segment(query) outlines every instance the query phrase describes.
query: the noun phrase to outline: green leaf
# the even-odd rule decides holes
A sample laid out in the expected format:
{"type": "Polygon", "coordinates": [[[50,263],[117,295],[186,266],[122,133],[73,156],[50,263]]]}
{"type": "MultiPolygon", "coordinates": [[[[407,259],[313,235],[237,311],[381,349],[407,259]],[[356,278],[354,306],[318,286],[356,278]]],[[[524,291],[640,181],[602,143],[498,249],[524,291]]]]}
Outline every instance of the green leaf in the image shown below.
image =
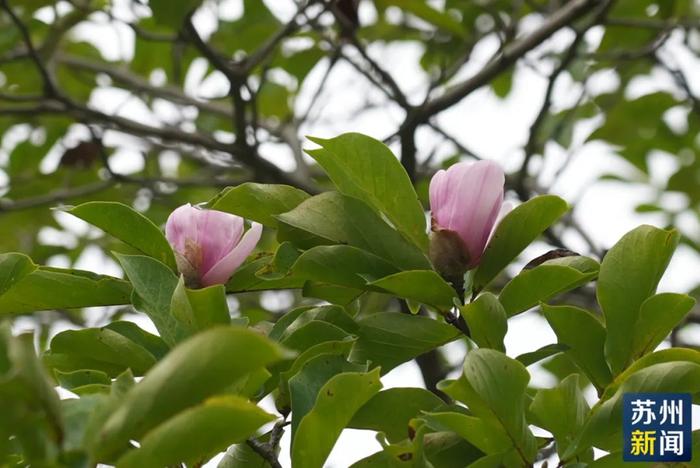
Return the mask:
{"type": "Polygon", "coordinates": [[[524,353],[515,358],[527,367],[535,363],[568,350],[568,346],[558,343],[543,346],[532,352],[524,353]]]}
{"type": "Polygon", "coordinates": [[[278,65],[293,76],[301,83],[319,62],[326,57],[326,52],[317,44],[304,49],[297,50],[281,58],[278,65]]]}
{"type": "MultiPolygon", "coordinates": [[[[156,363],[156,359],[147,349],[133,341],[128,337],[108,328],[89,328],[77,330],[67,330],[58,334],[51,340],[50,347],[51,355],[76,356],[78,360],[72,360],[78,367],[83,362],[94,362],[92,369],[103,371],[111,375],[129,368],[137,375],[142,375],[156,363]]],[[[69,371],[78,370],[55,363],[54,368],[69,371]]]]}
{"type": "Polygon", "coordinates": [[[200,289],[189,289],[185,287],[184,280],[181,276],[173,293],[171,301],[171,313],[188,331],[190,335],[216,325],[225,325],[230,324],[231,320],[226,299],[224,285],[216,285],[200,289]]]}
{"type": "Polygon", "coordinates": [[[568,205],[559,197],[552,195],[543,195],[535,197],[520,205],[504,217],[499,224],[483,255],[479,266],[475,273],[474,282],[475,289],[479,291],[489,284],[492,280],[534,240],[568,210],[568,205]]]}
{"type": "Polygon", "coordinates": [[[409,421],[419,416],[422,411],[433,411],[445,406],[444,402],[433,393],[421,388],[408,388],[396,387],[379,392],[357,411],[347,426],[351,428],[371,430],[384,433],[389,442],[398,442],[406,438],[409,432],[409,421]]]}
{"type": "Polygon", "coordinates": [[[596,388],[600,391],[613,379],[604,355],[604,348],[606,336],[605,328],[597,318],[585,310],[572,306],[553,306],[541,305],[545,317],[557,336],[560,344],[566,345],[569,349],[565,352],[587,376],[596,388]]]}
{"type": "Polygon", "coordinates": [[[287,348],[300,351],[304,351],[319,343],[327,341],[337,341],[342,340],[349,336],[347,332],[341,328],[333,324],[320,320],[312,320],[304,324],[284,338],[281,342],[287,348]]]}
{"type": "Polygon", "coordinates": [[[271,392],[274,388],[278,388],[278,395],[274,402],[278,408],[291,408],[289,381],[303,369],[305,365],[313,359],[321,355],[336,355],[341,357],[346,360],[355,341],[355,337],[346,337],[340,340],[329,340],[307,347],[290,365],[289,362],[283,362],[272,368],[273,373],[279,372],[279,379],[270,383],[276,387],[267,388],[271,392]]]}
{"type": "Polygon", "coordinates": [[[498,76],[491,81],[491,88],[496,96],[504,100],[511,92],[513,86],[514,76],[514,71],[510,70],[499,74],[498,76]]]}
{"type": "Polygon", "coordinates": [[[525,367],[519,362],[497,351],[488,349],[477,349],[467,353],[463,368],[463,374],[457,381],[442,381],[438,387],[450,396],[466,404],[475,416],[495,425],[502,427],[516,448],[521,462],[528,465],[532,463],[537,451],[535,438],[530,431],[525,416],[525,393],[530,377],[525,367]]]}
{"type": "Polygon", "coordinates": [[[545,302],[559,294],[586,284],[597,276],[598,263],[589,258],[590,263],[583,266],[584,270],[579,270],[576,263],[571,263],[571,259],[577,257],[565,257],[565,258],[548,261],[531,269],[524,270],[507,283],[499,295],[499,299],[509,317],[529,309],[541,302],[545,302]]]}
{"type": "Polygon", "coordinates": [[[378,256],[355,247],[344,245],[335,245],[333,246],[318,246],[305,251],[294,264],[291,271],[294,276],[308,280],[319,281],[357,289],[364,289],[366,284],[365,277],[373,278],[386,276],[396,272],[396,268],[378,256]]]}
{"type": "Polygon", "coordinates": [[[265,395],[260,393],[263,389],[265,384],[271,377],[271,373],[265,368],[259,368],[235,382],[232,386],[228,387],[226,393],[232,393],[247,398],[254,399],[261,398],[265,395]]]}
{"type": "Polygon", "coordinates": [[[503,307],[496,296],[488,292],[480,295],[472,302],[464,306],[460,307],[460,313],[465,320],[471,333],[472,340],[481,348],[489,348],[505,352],[504,339],[508,329],[506,313],[503,307]]]}
{"type": "Polygon", "coordinates": [[[329,306],[305,307],[297,308],[286,314],[278,320],[269,334],[270,338],[280,341],[285,341],[308,325],[313,322],[319,322],[334,326],[345,334],[353,333],[357,328],[357,325],[352,318],[343,308],[337,306],[327,305],[329,306]]]}
{"type": "Polygon", "coordinates": [[[605,354],[614,375],[619,374],[629,363],[632,356],[633,334],[629,332],[639,320],[640,310],[643,302],[653,295],[679,240],[679,234],[675,231],[665,231],[651,226],[643,225],[629,232],[617,243],[610,250],[605,256],[601,265],[597,289],[597,297],[605,318],[607,333],[605,345],[605,354]]]}
{"type": "MultiPolygon", "coordinates": [[[[344,372],[366,372],[367,365],[348,362],[344,353],[333,352],[320,354],[309,359],[293,377],[288,380],[289,398],[291,405],[292,415],[291,432],[293,441],[296,436],[299,425],[304,416],[311,411],[322,387],[333,377],[344,372]]],[[[284,406],[287,402],[284,398],[280,403],[284,406]]]]}
{"type": "Polygon", "coordinates": [[[363,406],[370,398],[380,390],[382,385],[379,376],[379,369],[366,373],[343,373],[331,378],[318,392],[318,396],[312,409],[302,419],[297,429],[291,448],[292,462],[293,466],[303,466],[311,468],[321,468],[340,434],[357,410],[363,406]]]}
{"type": "Polygon", "coordinates": [[[175,275],[166,265],[150,257],[134,255],[115,254],[134,288],[132,300],[134,307],[145,312],[152,321],[163,339],[169,346],[173,346],[187,336],[187,331],[184,324],[177,319],[171,312],[171,301],[179,280],[175,275]]]}
{"type": "Polygon", "coordinates": [[[282,242],[277,248],[271,261],[257,272],[256,271],[256,276],[266,279],[282,279],[289,275],[292,267],[301,254],[302,252],[298,249],[290,242],[282,242]]]}
{"type": "Polygon", "coordinates": [[[315,298],[323,300],[335,305],[346,306],[350,304],[365,292],[364,290],[320,282],[312,281],[307,281],[302,290],[302,296],[306,298],[315,298]]]}
{"type": "Polygon", "coordinates": [[[384,213],[396,228],[423,251],[427,251],[428,241],[424,211],[419,201],[410,179],[398,160],[384,144],[370,137],[356,133],[347,133],[332,139],[308,138],[323,148],[307,151],[325,170],[340,192],[364,201],[380,212],[384,213]]]}
{"type": "Polygon", "coordinates": [[[186,17],[201,4],[202,0],[151,0],[148,4],[152,11],[155,21],[159,24],[168,26],[178,31],[183,27],[183,23],[186,17]]]}
{"type": "Polygon", "coordinates": [[[610,399],[619,389],[622,384],[632,375],[639,370],[658,364],[673,362],[682,362],[682,361],[694,363],[700,365],[700,352],[694,349],[680,348],[670,348],[651,353],[644,356],[633,363],[623,372],[616,377],[613,382],[606,387],[601,399],[602,400],[610,399]]]}
{"type": "MultiPolygon", "coordinates": [[[[563,352],[552,354],[551,358],[545,360],[541,363],[541,367],[554,377],[556,381],[560,381],[572,374],[579,374],[582,387],[586,387],[591,384],[588,378],[574,362],[571,357],[563,352]]],[[[561,346],[565,350],[569,350],[568,346],[557,344],[553,346],[561,346]]]]}
{"type": "Polygon", "coordinates": [[[43,310],[66,309],[110,305],[119,305],[129,303],[129,297],[131,293],[131,287],[128,282],[114,277],[79,270],[44,267],[39,267],[16,282],[0,296],[0,314],[18,314],[43,310]]]}
{"type": "Polygon", "coordinates": [[[682,320],[695,304],[695,300],[689,296],[682,294],[663,293],[652,296],[642,303],[637,322],[634,327],[631,351],[631,359],[634,360],[654,350],[673,329],[682,320]]]}
{"type": "Polygon", "coordinates": [[[128,452],[118,460],[116,466],[120,468],[135,468],[149,466],[170,466],[184,463],[190,466],[207,459],[226,448],[229,444],[241,442],[253,435],[260,426],[275,419],[273,415],[268,414],[254,404],[240,397],[229,395],[209,398],[200,405],[187,409],[150,431],[142,440],[139,448],[128,452]]]}
{"type": "MultiPolygon", "coordinates": [[[[647,156],[651,150],[660,150],[676,155],[688,146],[692,146],[692,132],[688,132],[688,137],[679,136],[670,129],[663,116],[668,110],[683,103],[670,93],[662,91],[646,94],[633,100],[617,99],[612,106],[601,102],[600,96],[596,99],[605,112],[605,122],[589,136],[588,140],[603,140],[609,144],[619,147],[618,154],[644,173],[648,172],[647,156]],[[631,126],[626,124],[633,118],[637,125],[631,126]]],[[[629,37],[631,32],[629,28],[618,29],[617,43],[624,42],[625,38],[629,37]]],[[[606,38],[613,29],[608,28],[606,32],[606,38]]],[[[644,33],[649,35],[649,31],[644,31],[640,29],[644,33]]],[[[654,40],[652,31],[650,41],[654,40]]]]}
{"type": "MultiPolygon", "coordinates": [[[[109,396],[105,394],[95,394],[87,395],[83,394],[80,398],[65,399],[61,400],[61,407],[65,422],[62,448],[65,453],[78,452],[82,456],[85,449],[85,443],[91,423],[98,413],[106,406],[109,396]]],[[[90,384],[75,388],[88,388],[90,384]]]]}
{"type": "MultiPolygon", "coordinates": [[[[483,455],[480,451],[454,433],[449,432],[427,433],[421,436],[417,431],[413,442],[406,439],[398,443],[384,446],[382,451],[377,452],[353,464],[351,468],[410,468],[418,466],[430,466],[445,468],[463,468],[467,464],[483,455]],[[427,460],[433,465],[428,465],[427,460]]],[[[421,427],[428,428],[425,424],[421,427]]]]}
{"type": "Polygon", "coordinates": [[[241,443],[230,446],[218,464],[216,468],[266,468],[269,466],[265,460],[246,443],[241,443]]]}
{"type": "MultiPolygon", "coordinates": [[[[122,403],[124,395],[135,385],[135,380],[130,370],[126,370],[115,378],[111,385],[109,393],[96,394],[84,396],[77,400],[76,405],[71,409],[77,413],[81,413],[85,411],[85,405],[90,412],[88,419],[83,419],[76,427],[71,427],[73,442],[81,451],[90,452],[90,448],[95,445],[100,430],[105,421],[112,412],[122,403]],[[93,400],[90,403],[80,404],[87,399],[93,400]]],[[[67,424],[76,422],[67,420],[67,424]]],[[[73,417],[80,417],[78,414],[73,417]]]]}
{"type": "Polygon", "coordinates": [[[413,459],[413,448],[411,444],[407,443],[391,445],[379,451],[352,464],[349,468],[411,468],[415,466],[413,459]]]}
{"type": "Polygon", "coordinates": [[[95,370],[84,369],[77,371],[69,372],[53,371],[61,387],[74,392],[81,387],[89,385],[102,385],[109,387],[111,383],[111,380],[107,374],[103,372],[95,370]]]}
{"type": "Polygon", "coordinates": [[[94,448],[96,460],[110,460],[119,455],[126,447],[129,440],[139,440],[150,430],[177,413],[203,401],[208,397],[223,390],[246,375],[282,358],[284,353],[278,346],[257,332],[240,327],[215,327],[200,333],[180,344],[146,374],[144,378],[129,391],[123,402],[104,424],[94,448]]]}
{"type": "Polygon", "coordinates": [[[217,49],[232,54],[240,49],[249,54],[252,53],[277,33],[282,25],[275,15],[270,10],[265,3],[258,0],[242,0],[243,10],[241,17],[232,22],[219,20],[220,24],[217,30],[210,39],[210,44],[217,49]]]}
{"type": "Polygon", "coordinates": [[[150,220],[130,207],[121,203],[113,202],[91,201],[69,209],[67,212],[99,228],[148,256],[152,257],[165,264],[173,270],[177,269],[172,249],[161,230],[150,220]]]}
{"type": "Polygon", "coordinates": [[[449,431],[454,432],[486,454],[495,454],[502,453],[512,447],[512,442],[502,426],[486,420],[456,412],[440,412],[438,413],[426,413],[421,416],[421,419],[425,420],[430,428],[437,431],[449,431]]]}
{"type": "Polygon", "coordinates": [[[473,463],[469,464],[467,468],[500,468],[506,466],[504,460],[506,454],[498,454],[488,455],[481,458],[473,463]]]}
{"type": "Polygon", "coordinates": [[[18,253],[9,253],[0,255],[0,297],[18,282],[29,274],[36,270],[37,266],[33,263],[31,259],[25,255],[18,253]]]}
{"type": "Polygon", "coordinates": [[[437,9],[431,6],[429,2],[422,0],[405,1],[401,0],[378,0],[378,4],[383,7],[392,5],[402,9],[404,11],[411,14],[424,21],[437,27],[442,30],[453,34],[465,39],[467,34],[462,24],[446,12],[437,9]]]}
{"type": "Polygon", "coordinates": [[[133,342],[138,344],[150,352],[158,360],[165,356],[170,349],[166,343],[158,336],[145,331],[133,322],[125,321],[114,321],[103,327],[114,331],[128,338],[133,342]]]}
{"type": "MultiPolygon", "coordinates": [[[[19,395],[15,394],[11,399],[1,390],[4,385],[0,386],[0,407],[2,407],[3,418],[17,410],[23,417],[34,419],[34,423],[39,423],[39,419],[44,419],[48,422],[53,440],[59,440],[63,425],[63,419],[60,408],[60,400],[42,365],[41,361],[37,358],[32,334],[23,334],[15,337],[10,337],[7,343],[7,356],[12,366],[12,375],[8,377],[18,385],[19,395]],[[37,410],[41,411],[39,416],[31,414],[37,410]],[[13,410],[8,409],[5,402],[9,402],[13,410]]],[[[8,384],[7,377],[3,377],[1,384],[8,384]]]]}
{"type": "Polygon", "coordinates": [[[579,382],[579,377],[576,373],[562,380],[554,389],[539,389],[530,406],[530,412],[534,418],[533,422],[538,426],[552,433],[556,441],[558,454],[562,455],[583,426],[590,408],[583,395],[579,382]]]}
{"type": "Polygon", "coordinates": [[[236,270],[226,285],[226,291],[230,293],[280,289],[297,289],[303,287],[305,280],[301,278],[297,278],[291,275],[276,279],[263,277],[258,274],[261,270],[264,271],[268,266],[271,259],[269,255],[260,257],[246,263],[236,270]]]}
{"type": "Polygon", "coordinates": [[[458,296],[454,289],[446,282],[433,270],[410,270],[383,277],[375,281],[368,283],[368,285],[380,288],[390,293],[400,297],[416,301],[423,304],[431,306],[443,311],[450,310],[454,305],[454,300],[458,296]]]}
{"type": "Polygon", "coordinates": [[[290,211],[309,197],[307,193],[299,189],[287,185],[269,184],[261,184],[249,182],[237,186],[228,188],[223,191],[208,203],[209,208],[230,213],[258,222],[269,227],[276,228],[278,223],[274,216],[290,211]]]}
{"type": "Polygon", "coordinates": [[[350,245],[372,253],[403,269],[421,269],[430,268],[429,262],[423,253],[406,240],[363,201],[335,192],[325,192],[303,202],[291,211],[277,216],[278,220],[297,229],[309,232],[330,242],[350,245]]]}
{"type": "Polygon", "coordinates": [[[313,310],[315,306],[302,306],[293,309],[281,316],[274,324],[268,335],[269,338],[276,341],[280,341],[284,337],[287,330],[301,315],[313,310]]]}
{"type": "Polygon", "coordinates": [[[370,361],[375,365],[380,366],[384,375],[399,364],[410,360],[430,350],[443,345],[459,337],[460,333],[456,328],[445,323],[427,317],[388,312],[368,315],[358,321],[359,329],[356,333],[358,340],[351,354],[351,360],[358,362],[370,361]]]}

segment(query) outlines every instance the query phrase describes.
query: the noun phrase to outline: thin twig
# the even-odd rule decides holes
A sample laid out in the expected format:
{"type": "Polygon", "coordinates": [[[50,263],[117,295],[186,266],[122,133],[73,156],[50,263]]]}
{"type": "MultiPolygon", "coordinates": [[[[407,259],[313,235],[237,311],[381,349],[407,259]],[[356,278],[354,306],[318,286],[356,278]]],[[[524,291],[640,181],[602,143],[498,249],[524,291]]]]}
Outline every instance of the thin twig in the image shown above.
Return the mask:
{"type": "Polygon", "coordinates": [[[578,18],[592,11],[594,6],[598,4],[603,0],[571,0],[545,20],[539,28],[527,35],[514,41],[477,73],[471,77],[452,87],[442,95],[426,103],[414,117],[423,123],[432,116],[456,104],[472,92],[487,84],[494,78],[512,65],[525,54],[539,45],[560,29],[565,27],[578,18]]]}
{"type": "Polygon", "coordinates": [[[44,89],[44,93],[49,97],[58,98],[60,95],[52,77],[42,61],[32,42],[30,34],[26,26],[14,12],[6,0],[0,0],[0,4],[10,17],[15,26],[20,32],[30,58],[35,64],[42,78],[44,89]]]}

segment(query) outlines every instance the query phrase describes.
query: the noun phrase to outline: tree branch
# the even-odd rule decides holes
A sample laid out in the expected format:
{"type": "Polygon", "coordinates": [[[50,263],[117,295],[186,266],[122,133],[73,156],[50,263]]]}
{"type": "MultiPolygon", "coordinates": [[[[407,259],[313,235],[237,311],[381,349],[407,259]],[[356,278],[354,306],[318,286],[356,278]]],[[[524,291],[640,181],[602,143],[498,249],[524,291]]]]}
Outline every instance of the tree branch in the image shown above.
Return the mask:
{"type": "Polygon", "coordinates": [[[528,169],[531,159],[538,150],[540,139],[539,131],[550,110],[552,102],[552,96],[555,84],[561,73],[565,71],[577,55],[577,49],[582,40],[587,28],[577,32],[575,37],[571,44],[562,58],[559,64],[550,75],[542,104],[535,118],[530,127],[528,139],[524,147],[525,155],[524,159],[516,178],[515,189],[522,200],[526,200],[529,196],[528,191],[525,186],[526,179],[528,174],[528,169]]]}
{"type": "Polygon", "coordinates": [[[87,121],[100,124],[105,127],[126,133],[147,138],[156,138],[163,141],[168,141],[200,147],[215,152],[221,152],[231,155],[248,167],[270,179],[299,187],[311,193],[316,193],[318,189],[305,183],[294,174],[286,172],[268,161],[245,152],[240,151],[239,147],[235,144],[224,143],[199,133],[188,133],[172,127],[157,127],[140,123],[117,115],[110,115],[74,102],[63,102],[50,99],[46,99],[34,105],[12,106],[0,108],[0,116],[24,117],[30,118],[42,115],[68,115],[79,121],[87,121]]]}
{"type": "Polygon", "coordinates": [[[44,92],[46,96],[57,98],[60,96],[57,88],[52,77],[40,57],[32,42],[29,32],[26,26],[14,12],[6,0],[0,0],[0,6],[7,12],[15,26],[20,32],[30,58],[35,64],[42,78],[44,88],[44,92]]]}
{"type": "Polygon", "coordinates": [[[424,122],[432,116],[456,104],[472,92],[487,84],[494,78],[507,69],[528,52],[539,45],[560,29],[567,26],[574,21],[590,12],[592,7],[604,0],[571,0],[545,20],[540,27],[528,35],[516,40],[504,48],[500,54],[493,59],[476,74],[451,88],[441,96],[429,101],[425,105],[418,109],[413,118],[420,122],[424,122]]]}
{"type": "Polygon", "coordinates": [[[11,200],[4,198],[0,198],[0,213],[33,208],[46,205],[51,205],[56,203],[74,198],[82,197],[100,192],[114,185],[116,181],[112,179],[107,180],[72,188],[59,190],[43,195],[16,200],[11,200]]]}

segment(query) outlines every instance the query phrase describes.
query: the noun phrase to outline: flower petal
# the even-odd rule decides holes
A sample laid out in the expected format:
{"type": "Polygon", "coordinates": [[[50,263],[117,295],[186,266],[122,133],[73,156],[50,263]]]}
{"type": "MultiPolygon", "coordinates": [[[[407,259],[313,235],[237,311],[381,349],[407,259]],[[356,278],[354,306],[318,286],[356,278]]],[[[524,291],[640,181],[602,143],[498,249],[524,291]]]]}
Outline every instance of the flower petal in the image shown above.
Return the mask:
{"type": "Polygon", "coordinates": [[[200,275],[203,275],[211,269],[214,265],[231,252],[240,240],[244,227],[244,221],[241,217],[231,214],[214,210],[200,210],[200,214],[197,220],[197,225],[198,237],[197,242],[199,246],[201,254],[201,262],[199,266],[200,275]]]}
{"type": "Polygon", "coordinates": [[[234,272],[246,259],[254,249],[260,239],[262,232],[262,225],[254,222],[249,230],[245,233],[236,247],[214,265],[202,278],[202,286],[210,286],[216,284],[225,284],[234,272]]]}
{"type": "Polygon", "coordinates": [[[465,178],[474,163],[464,161],[457,163],[451,166],[446,170],[438,171],[431,181],[430,188],[430,200],[432,215],[439,225],[444,227],[448,224],[452,224],[450,220],[454,218],[455,215],[460,213],[459,207],[463,205],[464,200],[459,197],[461,183],[465,178]]]}
{"type": "Polygon", "coordinates": [[[485,251],[493,236],[498,226],[502,220],[514,207],[513,202],[509,201],[505,201],[501,206],[495,222],[488,237],[488,239],[485,245],[483,250],[485,251]]]}
{"type": "Polygon", "coordinates": [[[444,206],[447,201],[448,192],[447,177],[447,171],[443,170],[438,170],[433,176],[430,182],[429,189],[429,198],[431,210],[434,218],[437,220],[436,212],[440,207],[444,206]]]}
{"type": "Polygon", "coordinates": [[[483,252],[497,218],[503,202],[505,177],[503,171],[497,163],[490,161],[480,161],[474,164],[461,182],[462,216],[453,218],[453,225],[449,227],[459,232],[469,251],[470,267],[477,264],[483,252]]]}
{"type": "Polygon", "coordinates": [[[196,220],[199,210],[188,203],[177,208],[170,214],[166,222],[165,231],[166,238],[173,248],[176,251],[183,255],[185,254],[186,240],[188,238],[195,242],[197,238],[197,225],[196,220]]]}

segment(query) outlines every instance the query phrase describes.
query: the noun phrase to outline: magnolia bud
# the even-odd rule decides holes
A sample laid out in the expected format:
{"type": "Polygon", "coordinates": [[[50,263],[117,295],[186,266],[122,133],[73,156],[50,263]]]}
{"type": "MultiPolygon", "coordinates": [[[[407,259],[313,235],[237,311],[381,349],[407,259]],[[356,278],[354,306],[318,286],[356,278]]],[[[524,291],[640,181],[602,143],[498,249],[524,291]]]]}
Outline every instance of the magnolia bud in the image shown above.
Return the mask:
{"type": "Polygon", "coordinates": [[[497,163],[490,161],[480,161],[475,163],[461,162],[453,165],[446,170],[440,170],[433,177],[430,184],[430,202],[432,214],[432,230],[430,250],[431,259],[438,272],[454,285],[461,284],[461,279],[466,271],[478,265],[500,215],[502,215],[505,177],[503,171],[497,163]]]}

